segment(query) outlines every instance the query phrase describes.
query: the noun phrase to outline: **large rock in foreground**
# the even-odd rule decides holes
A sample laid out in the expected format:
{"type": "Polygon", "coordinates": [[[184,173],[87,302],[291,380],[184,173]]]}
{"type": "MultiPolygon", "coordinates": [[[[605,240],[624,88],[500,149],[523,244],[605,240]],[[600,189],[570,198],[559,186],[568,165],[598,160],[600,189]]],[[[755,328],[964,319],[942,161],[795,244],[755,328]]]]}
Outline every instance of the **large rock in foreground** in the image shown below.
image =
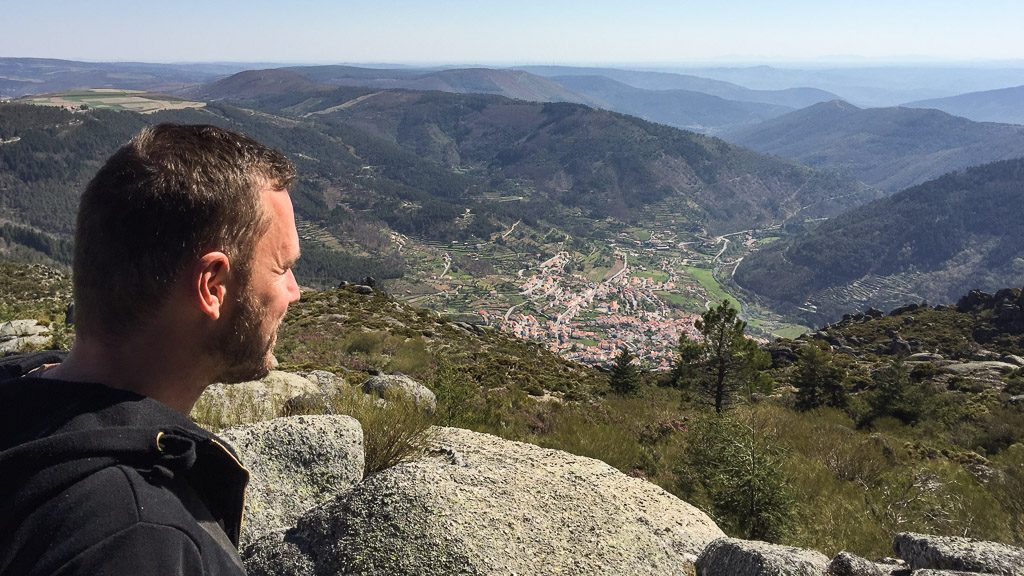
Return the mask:
{"type": "Polygon", "coordinates": [[[430,457],[391,468],[369,478],[339,498],[304,515],[293,529],[267,536],[242,552],[250,575],[329,574],[398,575],[618,574],[623,575],[686,574],[703,547],[724,534],[704,513],[650,483],[624,475],[604,462],[460,429],[437,428],[433,437],[430,457]]]}
{"type": "Polygon", "coordinates": [[[752,541],[730,538],[720,538],[711,543],[700,555],[697,564],[697,573],[701,576],[822,576],[825,572],[830,560],[820,552],[756,541],[752,541]]]}
{"type": "Polygon", "coordinates": [[[242,545],[272,530],[293,526],[302,513],[313,507],[331,500],[362,480],[364,466],[363,433],[359,422],[349,416],[296,416],[257,423],[223,431],[219,435],[234,447],[251,474],[246,496],[242,537],[242,545]]]}
{"type": "Polygon", "coordinates": [[[963,571],[999,575],[1018,576],[1024,574],[1024,549],[1003,544],[974,540],[969,538],[936,536],[908,533],[901,533],[894,538],[894,548],[896,552],[913,569],[934,569],[963,571]]]}

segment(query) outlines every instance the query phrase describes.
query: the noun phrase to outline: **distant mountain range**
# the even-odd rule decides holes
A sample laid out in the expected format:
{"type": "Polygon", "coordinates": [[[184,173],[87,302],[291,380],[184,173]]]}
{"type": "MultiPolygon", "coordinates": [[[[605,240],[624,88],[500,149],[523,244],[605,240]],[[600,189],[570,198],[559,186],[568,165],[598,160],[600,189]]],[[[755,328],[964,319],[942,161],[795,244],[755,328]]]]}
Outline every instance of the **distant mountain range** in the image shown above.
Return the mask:
{"type": "Polygon", "coordinates": [[[101,63],[35,58],[0,58],[0,96],[9,97],[57,92],[78,88],[113,88],[171,92],[183,89],[252,68],[253,64],[158,64],[125,62],[119,63],[101,63]]]}
{"type": "Polygon", "coordinates": [[[573,75],[551,78],[561,85],[586,98],[586,103],[601,108],[632,115],[651,121],[676,127],[706,133],[715,133],[732,128],[754,124],[790,112],[792,108],[775,104],[730,100],[703,92],[677,89],[642,89],[602,76],[573,75]]]}
{"type": "Polygon", "coordinates": [[[237,85],[236,96],[245,92],[244,84],[260,78],[251,91],[259,91],[258,83],[274,82],[282,92],[290,82],[292,91],[306,91],[325,86],[344,86],[385,90],[394,89],[437,91],[460,94],[492,94],[525,101],[582,103],[590,106],[637,116],[650,121],[704,133],[716,133],[724,129],[750,125],[789,112],[802,105],[834,97],[828,93],[811,89],[782,91],[753,91],[732,84],[691,76],[623,71],[611,69],[594,69],[608,75],[584,75],[579,72],[592,69],[546,68],[541,70],[567,72],[566,76],[544,76],[522,70],[477,68],[436,70],[372,69],[347,66],[313,66],[248,71],[189,92],[190,97],[219,98],[237,85]]]}
{"type": "Polygon", "coordinates": [[[996,89],[1024,84],[1024,65],[997,66],[989,65],[966,66],[916,65],[909,64],[895,65],[873,64],[838,66],[745,66],[688,68],[682,67],[672,71],[684,74],[698,74],[702,77],[735,83],[752,89],[779,90],[800,86],[810,86],[836,94],[842,99],[866,107],[885,107],[899,105],[906,102],[953,96],[962,93],[996,89]]]}
{"type": "Polygon", "coordinates": [[[383,89],[399,89],[447,92],[461,94],[493,94],[515,99],[543,102],[557,101],[582,103],[585,99],[554,82],[539,76],[516,70],[481,68],[422,70],[361,68],[348,66],[306,66],[287,68],[316,83],[338,86],[350,86],[383,89]]]}
{"type": "Polygon", "coordinates": [[[910,302],[947,302],[974,288],[990,291],[1019,284],[1024,276],[1024,158],[994,163],[950,174],[852,210],[784,241],[779,241],[741,261],[733,277],[739,285],[812,322],[829,322],[854,308],[872,306],[885,310],[910,302]]]}
{"type": "Polygon", "coordinates": [[[947,172],[985,163],[1024,156],[1024,126],[975,122],[935,110],[904,108],[880,108],[862,109],[841,100],[818,104],[755,125],[727,132],[721,136],[733,143],[759,151],[797,160],[810,166],[837,170],[878,188],[892,192],[934,178],[947,172]]]}
{"type": "Polygon", "coordinates": [[[934,108],[958,116],[981,122],[997,122],[1019,124],[1024,124],[1024,85],[1015,87],[969,93],[943,98],[910,102],[905,106],[919,108],[934,108]]]}
{"type": "Polygon", "coordinates": [[[556,78],[560,80],[570,76],[597,76],[607,78],[639,89],[655,91],[672,90],[685,90],[707,94],[730,100],[776,105],[793,109],[802,108],[820,102],[839,98],[837,95],[820,89],[804,87],[788,88],[777,90],[755,90],[734,83],[686,74],[604,68],[549,66],[530,66],[519,68],[541,76],[556,78]]]}

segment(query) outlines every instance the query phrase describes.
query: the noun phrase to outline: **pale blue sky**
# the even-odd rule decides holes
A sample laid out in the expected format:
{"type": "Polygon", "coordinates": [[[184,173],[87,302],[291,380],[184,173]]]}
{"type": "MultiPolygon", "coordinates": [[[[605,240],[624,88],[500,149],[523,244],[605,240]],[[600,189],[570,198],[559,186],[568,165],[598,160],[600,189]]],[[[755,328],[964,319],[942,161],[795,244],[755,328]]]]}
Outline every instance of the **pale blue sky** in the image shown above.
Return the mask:
{"type": "Polygon", "coordinates": [[[874,59],[997,60],[1024,59],[1024,3],[1019,0],[792,0],[618,1],[520,0],[513,2],[454,0],[268,1],[128,0],[0,0],[3,25],[0,34],[0,56],[46,57],[89,60],[192,61],[509,64],[548,63],[683,63],[721,59],[749,62],[771,62],[852,56],[874,59]]]}

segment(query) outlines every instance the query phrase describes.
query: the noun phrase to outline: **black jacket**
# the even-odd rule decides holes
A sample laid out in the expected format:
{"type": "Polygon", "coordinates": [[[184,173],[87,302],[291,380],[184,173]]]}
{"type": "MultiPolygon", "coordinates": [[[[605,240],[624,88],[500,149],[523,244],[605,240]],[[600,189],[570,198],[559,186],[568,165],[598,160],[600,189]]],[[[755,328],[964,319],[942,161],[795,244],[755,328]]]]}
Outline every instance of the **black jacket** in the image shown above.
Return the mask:
{"type": "Polygon", "coordinates": [[[0,382],[0,576],[73,575],[199,575],[244,574],[236,549],[248,474],[225,444],[161,402],[101,385],[25,377],[0,382]]]}

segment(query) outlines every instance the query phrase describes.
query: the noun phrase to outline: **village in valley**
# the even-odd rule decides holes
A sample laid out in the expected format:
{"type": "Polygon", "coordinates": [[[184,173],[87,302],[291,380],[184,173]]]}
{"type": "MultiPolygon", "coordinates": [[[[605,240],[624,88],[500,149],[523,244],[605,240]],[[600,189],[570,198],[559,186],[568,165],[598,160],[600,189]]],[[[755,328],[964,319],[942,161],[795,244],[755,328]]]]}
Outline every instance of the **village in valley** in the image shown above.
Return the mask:
{"type": "Polygon", "coordinates": [[[468,245],[458,243],[425,247],[419,275],[432,291],[409,291],[404,298],[468,321],[541,343],[548,349],[569,360],[594,365],[608,365],[623,348],[630,350],[648,370],[670,370],[681,336],[700,337],[694,323],[710,305],[728,299],[748,317],[752,333],[766,335],[773,332],[798,333],[806,328],[783,324],[752,305],[743,305],[734,297],[735,287],[725,288],[738,261],[754,247],[773,240],[776,229],[743,231],[725,236],[696,236],[681,238],[670,230],[653,231],[634,228],[610,232],[603,244],[579,246],[565,238],[536,252],[515,249],[514,238],[504,237],[505,242],[468,245]]]}

